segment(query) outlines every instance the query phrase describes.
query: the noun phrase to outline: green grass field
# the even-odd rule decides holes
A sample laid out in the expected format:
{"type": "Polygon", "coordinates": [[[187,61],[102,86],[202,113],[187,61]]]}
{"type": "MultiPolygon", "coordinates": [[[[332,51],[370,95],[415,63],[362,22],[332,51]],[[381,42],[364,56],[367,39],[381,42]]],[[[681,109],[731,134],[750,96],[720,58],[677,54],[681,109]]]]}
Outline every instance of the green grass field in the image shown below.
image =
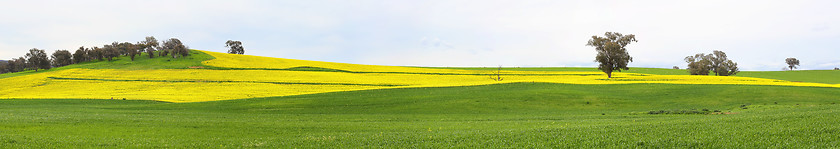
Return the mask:
{"type": "Polygon", "coordinates": [[[795,71],[751,71],[741,72],[738,76],[743,76],[761,78],[765,78],[785,80],[791,81],[808,82],[824,83],[833,84],[840,84],[840,70],[799,70],[795,71]]]}
{"type": "Polygon", "coordinates": [[[70,147],[156,148],[162,147],[211,148],[223,147],[236,148],[325,148],[385,147],[390,148],[448,148],[453,147],[476,148],[540,148],[667,147],[687,148],[692,147],[737,148],[767,147],[776,148],[825,148],[840,147],[840,105],[837,105],[840,89],[824,88],[766,86],[638,84],[624,85],[578,85],[535,83],[518,83],[485,86],[375,90],[195,103],[168,103],[148,101],[99,100],[0,100],[0,146],[9,147],[61,148],[70,147]],[[660,110],[692,110],[719,110],[726,114],[676,114],[652,115],[644,112],[660,110]]]}
{"type": "MultiPolygon", "coordinates": [[[[503,67],[502,70],[523,71],[576,71],[597,72],[601,72],[597,68],[583,67],[503,67]]],[[[663,75],[684,75],[688,74],[687,70],[683,69],[675,69],[653,68],[642,68],[634,67],[627,70],[621,72],[636,73],[641,73],[663,75]]],[[[425,68],[454,69],[471,70],[485,70],[489,71],[496,70],[499,68],[489,67],[422,67],[425,68]]]]}
{"type": "MultiPolygon", "coordinates": [[[[739,72],[736,76],[761,78],[785,80],[792,81],[821,83],[836,84],[840,84],[840,70],[798,70],[796,71],[745,71],[739,72]]],[[[596,68],[578,67],[521,67],[511,68],[503,67],[502,70],[531,71],[594,71],[596,72],[601,71],[596,68]]],[[[648,68],[637,68],[635,67],[623,72],[653,74],[662,75],[687,75],[691,74],[687,70],[683,69],[648,68]]],[[[481,67],[425,67],[428,68],[453,69],[476,70],[484,70],[491,71],[499,68],[481,67]]]]}
{"type": "MultiPolygon", "coordinates": [[[[291,96],[191,103],[173,103],[137,100],[23,99],[0,99],[0,148],[840,148],[840,88],[734,85],[625,84],[585,85],[542,83],[512,83],[479,86],[428,88],[411,88],[338,92],[291,96]],[[650,114],[661,112],[695,112],[704,114],[650,114]]],[[[112,62],[91,62],[54,69],[50,71],[74,68],[108,69],[187,69],[213,57],[193,50],[193,56],[180,59],[139,57],[133,62],[124,57],[112,62]]],[[[737,75],[807,82],[840,83],[840,71],[746,72],[737,75]]],[[[669,75],[685,75],[685,70],[646,68],[632,68],[627,72],[669,75]]],[[[507,70],[540,71],[599,71],[593,68],[503,68],[507,70]]],[[[37,73],[31,72],[0,74],[0,78],[4,78],[37,73]]],[[[453,69],[496,69],[492,68],[448,68],[453,69]]]]}

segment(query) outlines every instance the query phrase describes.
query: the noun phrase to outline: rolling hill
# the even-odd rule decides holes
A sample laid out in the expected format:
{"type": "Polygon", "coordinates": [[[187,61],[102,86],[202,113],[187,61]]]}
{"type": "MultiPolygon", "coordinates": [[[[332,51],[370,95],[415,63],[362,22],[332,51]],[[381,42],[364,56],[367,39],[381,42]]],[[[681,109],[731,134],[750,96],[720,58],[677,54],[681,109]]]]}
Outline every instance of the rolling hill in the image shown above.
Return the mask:
{"type": "Polygon", "coordinates": [[[0,81],[11,85],[0,86],[0,97],[11,99],[54,99],[59,98],[82,99],[108,99],[153,100],[172,102],[195,102],[282,96],[361,90],[401,88],[469,86],[508,83],[520,83],[529,82],[575,84],[625,84],[648,83],[677,84],[725,84],[830,87],[837,88],[840,84],[832,84],[731,76],[727,77],[714,76],[664,75],[652,74],[666,71],[655,69],[645,69],[638,71],[651,73],[616,73],[613,78],[607,78],[602,72],[586,71],[505,70],[497,73],[505,80],[497,81],[489,78],[493,72],[482,70],[445,69],[348,64],[240,55],[203,51],[193,51],[193,56],[179,59],[163,58],[141,58],[136,61],[122,59],[111,62],[93,62],[63,67],[47,71],[9,74],[0,81]]]}
{"type": "Polygon", "coordinates": [[[743,72],[737,77],[697,76],[679,75],[677,70],[645,68],[634,68],[611,79],[592,68],[507,68],[501,73],[505,80],[495,81],[489,78],[490,70],[478,68],[428,68],[360,65],[226,54],[204,51],[192,51],[192,57],[180,59],[139,57],[135,62],[122,58],[112,62],[89,62],[45,71],[0,74],[0,83],[13,85],[0,87],[0,122],[0,146],[14,148],[755,148],[837,148],[839,143],[840,91],[830,71],[758,72],[743,72]],[[766,75],[760,78],[747,75],[766,75]],[[813,77],[810,81],[798,79],[813,77]]]}

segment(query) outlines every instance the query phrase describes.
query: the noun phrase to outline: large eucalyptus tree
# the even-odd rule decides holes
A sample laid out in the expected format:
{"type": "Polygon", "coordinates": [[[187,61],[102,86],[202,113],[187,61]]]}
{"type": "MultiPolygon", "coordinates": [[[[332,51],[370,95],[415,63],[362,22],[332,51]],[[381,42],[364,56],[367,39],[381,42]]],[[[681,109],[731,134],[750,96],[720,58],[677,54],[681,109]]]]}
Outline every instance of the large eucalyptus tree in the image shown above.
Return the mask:
{"type": "Polygon", "coordinates": [[[595,61],[600,63],[598,69],[604,72],[608,75],[608,78],[611,78],[612,72],[615,71],[621,72],[623,70],[630,70],[627,66],[629,62],[632,62],[632,58],[627,51],[625,47],[629,44],[633,42],[638,42],[633,34],[624,35],[620,33],[610,32],[605,32],[604,37],[594,36],[588,41],[587,46],[593,46],[598,53],[596,57],[595,61]]]}

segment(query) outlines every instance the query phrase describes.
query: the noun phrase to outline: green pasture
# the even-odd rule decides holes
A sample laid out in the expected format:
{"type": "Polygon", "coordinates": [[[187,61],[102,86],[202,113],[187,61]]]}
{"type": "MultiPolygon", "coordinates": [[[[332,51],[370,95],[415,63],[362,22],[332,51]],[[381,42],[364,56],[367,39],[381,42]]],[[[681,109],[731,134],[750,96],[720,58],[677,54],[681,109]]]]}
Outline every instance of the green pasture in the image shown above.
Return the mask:
{"type": "MultiPolygon", "coordinates": [[[[774,79],[793,81],[804,82],[824,83],[831,84],[840,84],[840,70],[797,70],[793,71],[742,71],[734,76],[774,79]]],[[[597,68],[579,67],[503,67],[502,70],[529,71],[586,71],[601,72],[597,68]]],[[[640,73],[662,75],[691,75],[688,71],[684,69],[647,68],[634,68],[621,72],[636,73],[640,73]]],[[[485,67],[425,67],[428,68],[453,69],[476,70],[484,70],[491,71],[496,70],[499,68],[485,67]]]]}
{"type": "Polygon", "coordinates": [[[279,97],[193,103],[171,103],[147,101],[54,99],[50,100],[0,100],[0,146],[16,148],[270,148],[574,148],[602,148],[606,147],[641,148],[840,148],[840,104],[840,89],[832,88],[766,86],[716,85],[629,84],[621,85],[579,85],[540,83],[515,83],[483,86],[371,90],[279,97]],[[648,114],[649,111],[703,110],[718,110],[714,114],[648,114]]]}
{"type": "MultiPolygon", "coordinates": [[[[129,100],[38,99],[0,99],[0,148],[840,148],[840,88],[740,85],[621,84],[601,85],[583,85],[540,83],[512,83],[504,84],[458,87],[387,89],[192,103],[175,103],[129,100]]],[[[238,69],[203,66],[200,62],[214,58],[199,51],[192,51],[191,57],[182,58],[152,58],[142,55],[131,61],[125,56],[111,61],[93,61],[39,72],[29,71],[0,75],[4,78],[73,68],[146,70],[151,69],[238,69]]],[[[803,71],[741,72],[737,76],[835,84],[840,82],[840,71],[824,70],[803,71]]],[[[666,75],[687,75],[686,70],[651,68],[632,68],[627,72],[666,75]]],[[[503,68],[503,70],[538,71],[599,71],[594,68],[503,68]]],[[[333,71],[339,73],[383,73],[379,72],[356,72],[310,67],[275,70],[278,71],[333,71]]],[[[497,68],[443,68],[448,69],[493,70],[497,68]]]]}

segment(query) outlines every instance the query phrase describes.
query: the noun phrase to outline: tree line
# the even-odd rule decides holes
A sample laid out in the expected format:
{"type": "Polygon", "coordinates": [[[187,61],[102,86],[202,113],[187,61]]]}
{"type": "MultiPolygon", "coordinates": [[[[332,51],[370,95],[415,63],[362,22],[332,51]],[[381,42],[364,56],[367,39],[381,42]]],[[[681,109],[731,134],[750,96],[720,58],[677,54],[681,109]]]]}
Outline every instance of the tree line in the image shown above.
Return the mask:
{"type": "Polygon", "coordinates": [[[715,50],[710,54],[700,53],[693,56],[688,56],[683,59],[688,63],[688,69],[691,75],[707,75],[711,72],[718,76],[728,76],[735,75],[740,72],[738,67],[736,63],[728,59],[727,55],[722,51],[715,50]]]}
{"type": "MultiPolygon", "coordinates": [[[[634,42],[638,42],[633,34],[624,35],[624,34],[613,32],[606,32],[603,37],[599,36],[593,36],[585,45],[595,47],[596,52],[598,52],[594,61],[599,63],[598,69],[607,74],[608,78],[612,77],[612,72],[616,71],[629,70],[628,63],[633,61],[633,59],[629,54],[625,47],[629,44],[634,42]]],[[[693,56],[689,56],[683,59],[688,63],[688,70],[691,75],[708,75],[712,72],[719,76],[728,76],[737,74],[739,70],[736,63],[729,59],[724,52],[716,50],[709,54],[700,53],[693,56]]],[[[679,69],[678,67],[674,66],[674,69],[679,69]]]]}
{"type": "Polygon", "coordinates": [[[17,58],[7,61],[0,61],[0,73],[8,73],[19,72],[29,70],[35,70],[33,71],[43,70],[91,61],[113,61],[115,57],[124,56],[128,56],[133,62],[135,57],[147,53],[150,59],[156,56],[163,57],[169,56],[176,58],[189,56],[189,48],[182,43],[178,38],[171,38],[160,42],[152,36],[148,36],[145,40],[134,43],[128,42],[114,42],[98,47],[86,48],[82,46],[72,53],[68,50],[57,50],[50,56],[42,49],[33,48],[22,57],[17,58]]]}
{"type": "MultiPolygon", "coordinates": [[[[625,35],[620,33],[610,32],[606,32],[603,37],[599,36],[593,36],[585,45],[594,47],[597,52],[595,62],[599,62],[598,69],[607,74],[608,78],[611,78],[611,73],[615,71],[629,70],[628,63],[633,61],[633,58],[630,56],[625,47],[632,42],[637,42],[635,35],[631,34],[625,35]]],[[[715,50],[709,54],[699,53],[692,56],[688,56],[683,59],[689,64],[687,69],[691,75],[709,75],[711,72],[718,76],[728,76],[735,75],[740,72],[736,63],[728,58],[724,51],[715,50]]],[[[786,58],[785,62],[788,66],[784,69],[789,70],[795,69],[800,65],[800,61],[795,58],[786,58]]],[[[673,69],[680,69],[676,66],[673,66],[673,69]]],[[[834,70],[840,70],[840,68],[834,68],[834,70]]]]}

